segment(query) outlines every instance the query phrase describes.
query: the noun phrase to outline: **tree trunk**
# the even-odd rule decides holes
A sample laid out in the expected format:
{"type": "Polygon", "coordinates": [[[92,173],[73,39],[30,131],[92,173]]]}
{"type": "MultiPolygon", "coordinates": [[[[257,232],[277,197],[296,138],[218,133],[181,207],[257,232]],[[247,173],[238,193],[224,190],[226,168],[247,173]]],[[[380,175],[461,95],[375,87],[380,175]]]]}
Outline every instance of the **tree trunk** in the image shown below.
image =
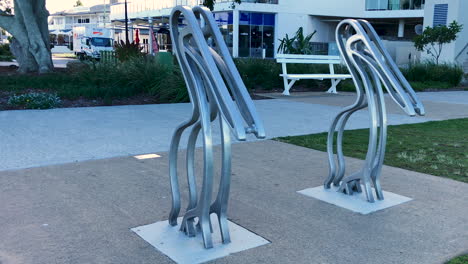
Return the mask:
{"type": "Polygon", "coordinates": [[[19,64],[19,72],[33,72],[46,73],[53,70],[53,65],[51,57],[47,19],[49,14],[45,7],[45,0],[14,0],[14,15],[10,15],[0,12],[0,26],[13,35],[14,39],[12,46],[12,51],[16,58],[19,64]]]}

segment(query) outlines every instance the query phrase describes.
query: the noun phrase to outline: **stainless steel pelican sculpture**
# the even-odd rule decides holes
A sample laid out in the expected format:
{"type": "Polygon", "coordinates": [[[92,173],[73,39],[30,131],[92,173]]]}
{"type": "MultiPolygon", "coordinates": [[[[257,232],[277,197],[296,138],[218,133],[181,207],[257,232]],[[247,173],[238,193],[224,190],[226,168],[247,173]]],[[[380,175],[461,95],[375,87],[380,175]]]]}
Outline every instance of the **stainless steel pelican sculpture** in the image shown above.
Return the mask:
{"type": "Polygon", "coordinates": [[[198,228],[202,235],[205,248],[209,248],[213,246],[211,234],[212,230],[210,215],[214,213],[218,218],[223,243],[230,243],[230,237],[227,219],[227,212],[231,175],[231,131],[236,140],[246,140],[246,135],[252,133],[258,138],[264,138],[265,134],[263,125],[244,84],[237,70],[230,54],[211,12],[205,8],[197,6],[192,9],[184,6],[177,6],[172,11],[170,18],[170,30],[174,50],[186,83],[192,105],[192,113],[190,119],[178,126],[175,131],[172,138],[169,157],[171,190],[172,190],[172,209],[169,216],[169,225],[177,226],[177,220],[181,207],[181,198],[177,172],[178,149],[183,131],[192,126],[187,147],[186,160],[187,176],[189,195],[188,207],[181,224],[180,230],[184,232],[189,236],[196,236],[198,228]],[[216,198],[212,203],[213,179],[213,139],[211,124],[218,116],[221,130],[222,166],[219,187],[216,198]],[[194,163],[195,145],[200,130],[203,138],[203,146],[204,168],[200,192],[198,192],[195,180],[194,163]],[[184,27],[178,24],[184,19],[184,27]]]}
{"type": "Polygon", "coordinates": [[[355,192],[361,192],[363,185],[368,202],[375,202],[372,190],[373,184],[377,198],[382,201],[384,198],[380,182],[381,169],[383,164],[386,144],[387,128],[386,109],[382,84],[385,86],[386,90],[395,103],[401,107],[408,115],[412,116],[425,114],[424,108],[415,93],[394,62],[384,47],[380,39],[370,23],[364,20],[346,19],[339,23],[336,30],[336,41],[342,57],[353,77],[353,81],[356,88],[357,96],[355,103],[341,111],[332,122],[328,135],[327,146],[329,165],[329,175],[323,184],[326,189],[330,188],[332,183],[336,186],[339,186],[338,191],[351,195],[355,192]],[[345,161],[342,147],[344,130],[349,117],[357,111],[368,106],[370,118],[370,134],[367,154],[363,167],[357,172],[345,177],[345,161]],[[335,161],[334,146],[334,132],[337,131],[336,154],[337,158],[335,161]]]}

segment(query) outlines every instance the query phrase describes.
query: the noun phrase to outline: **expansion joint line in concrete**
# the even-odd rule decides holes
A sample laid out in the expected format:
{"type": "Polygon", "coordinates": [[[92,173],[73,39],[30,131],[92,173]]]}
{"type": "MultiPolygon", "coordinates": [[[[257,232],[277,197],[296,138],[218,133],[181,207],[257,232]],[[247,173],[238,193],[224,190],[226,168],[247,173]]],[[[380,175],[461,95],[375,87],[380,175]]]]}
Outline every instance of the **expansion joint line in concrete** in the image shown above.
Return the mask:
{"type": "Polygon", "coordinates": [[[385,152],[387,133],[387,118],[382,83],[393,100],[410,116],[425,115],[425,109],[410,85],[400,71],[384,47],[380,39],[370,23],[364,20],[346,19],[339,23],[336,30],[336,40],[340,53],[352,76],[356,88],[357,98],[355,102],[337,114],[330,127],[327,140],[327,147],[329,166],[329,175],[323,184],[327,190],[332,184],[339,186],[338,191],[350,195],[354,192],[361,192],[363,186],[368,202],[374,202],[374,196],[372,192],[372,185],[374,186],[377,199],[382,200],[384,199],[380,182],[380,178],[385,152]],[[352,114],[368,106],[370,118],[370,132],[368,150],[363,167],[357,172],[345,177],[345,161],[342,147],[344,130],[347,122],[352,114]],[[334,140],[335,132],[337,132],[336,145],[336,158],[334,151],[334,140]]]}
{"type": "Polygon", "coordinates": [[[181,209],[181,199],[177,169],[177,162],[179,145],[183,131],[191,127],[187,148],[186,161],[189,198],[188,207],[182,221],[180,228],[187,236],[196,236],[199,230],[202,235],[205,248],[213,247],[211,234],[213,230],[209,215],[213,213],[217,215],[223,243],[230,243],[230,238],[227,220],[227,212],[231,175],[231,132],[237,140],[246,140],[246,135],[252,133],[258,138],[265,138],[264,127],[244,84],[237,70],[230,54],[211,12],[205,8],[197,6],[192,9],[184,6],[178,6],[173,9],[170,18],[170,30],[174,52],[179,62],[188,90],[192,106],[191,118],[177,127],[172,137],[169,156],[169,171],[172,194],[172,207],[169,217],[169,225],[177,226],[177,218],[181,209]],[[221,129],[222,148],[222,165],[218,193],[213,203],[212,199],[213,179],[214,174],[213,143],[211,124],[218,117],[221,129]],[[200,131],[203,139],[203,151],[204,163],[203,178],[200,191],[197,189],[194,165],[195,144],[200,131]],[[182,17],[185,21],[186,27],[178,27],[182,17]]]}

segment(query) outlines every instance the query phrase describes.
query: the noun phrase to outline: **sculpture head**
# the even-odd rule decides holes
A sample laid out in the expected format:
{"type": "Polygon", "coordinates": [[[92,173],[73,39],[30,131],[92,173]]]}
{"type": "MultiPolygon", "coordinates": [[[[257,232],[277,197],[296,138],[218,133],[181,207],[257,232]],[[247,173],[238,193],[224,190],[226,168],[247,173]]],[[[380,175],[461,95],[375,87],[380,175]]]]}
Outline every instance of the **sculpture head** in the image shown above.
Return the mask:
{"type": "Polygon", "coordinates": [[[228,123],[235,137],[239,140],[245,140],[248,133],[252,133],[259,138],[265,138],[263,125],[256,111],[255,107],[239,74],[211,12],[206,8],[197,6],[192,9],[188,7],[178,6],[171,12],[170,29],[175,53],[177,57],[187,85],[192,103],[197,110],[205,103],[209,103],[211,112],[218,112],[228,123]],[[183,18],[187,22],[185,27],[180,27],[178,21],[183,18]]]}
{"type": "Polygon", "coordinates": [[[414,91],[384,47],[384,46],[371,24],[365,20],[346,19],[340,22],[336,30],[336,39],[339,50],[351,73],[358,93],[361,93],[365,91],[364,87],[374,86],[379,89],[382,83],[393,100],[410,116],[425,114],[424,106],[417,97],[414,91]]]}

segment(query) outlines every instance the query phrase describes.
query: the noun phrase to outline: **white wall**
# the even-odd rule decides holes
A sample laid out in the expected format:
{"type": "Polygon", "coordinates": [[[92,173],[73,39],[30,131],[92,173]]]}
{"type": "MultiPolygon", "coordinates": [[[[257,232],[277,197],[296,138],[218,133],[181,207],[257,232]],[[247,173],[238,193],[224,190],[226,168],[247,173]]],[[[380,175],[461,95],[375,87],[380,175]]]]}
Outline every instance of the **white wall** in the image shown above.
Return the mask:
{"type": "Polygon", "coordinates": [[[287,34],[288,34],[290,38],[294,35],[298,28],[302,26],[304,28],[304,32],[305,34],[309,34],[309,32],[306,32],[306,25],[308,24],[309,20],[309,16],[305,14],[283,13],[278,13],[277,16],[276,32],[277,34],[276,39],[282,39],[287,34]]]}
{"type": "Polygon", "coordinates": [[[308,21],[307,30],[307,34],[314,32],[314,30],[317,30],[317,32],[312,39],[312,42],[334,42],[335,40],[335,29],[338,23],[324,22],[319,18],[312,16],[311,15],[308,21]]]}
{"type": "Polygon", "coordinates": [[[418,61],[421,55],[421,52],[417,51],[415,47],[414,46],[413,42],[409,41],[395,41],[381,40],[384,45],[384,46],[390,55],[397,65],[404,65],[410,63],[409,56],[411,53],[411,62],[413,62],[418,61]]]}
{"type": "MultiPolygon", "coordinates": [[[[424,20],[424,29],[428,26],[433,27],[434,4],[448,4],[447,27],[452,21],[456,20],[460,24],[464,25],[463,31],[459,33],[456,41],[451,43],[444,46],[441,56],[440,61],[445,62],[453,62],[455,58],[468,42],[468,17],[467,13],[468,9],[468,0],[426,0],[424,20]]],[[[422,54],[422,59],[432,59],[432,57],[424,52],[422,54]]]]}

